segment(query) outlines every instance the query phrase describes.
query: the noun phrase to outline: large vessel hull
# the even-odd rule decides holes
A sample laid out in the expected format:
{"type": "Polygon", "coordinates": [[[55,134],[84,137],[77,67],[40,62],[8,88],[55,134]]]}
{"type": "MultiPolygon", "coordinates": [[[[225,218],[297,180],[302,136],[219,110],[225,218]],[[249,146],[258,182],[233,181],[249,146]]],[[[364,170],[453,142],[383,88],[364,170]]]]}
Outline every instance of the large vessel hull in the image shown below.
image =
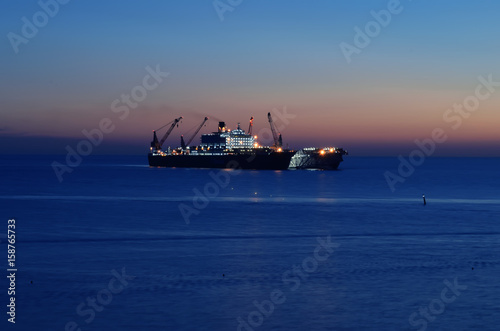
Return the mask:
{"type": "Polygon", "coordinates": [[[208,154],[204,155],[170,155],[148,154],[149,165],[155,167],[169,167],[192,168],[224,168],[245,169],[268,170],[283,170],[288,169],[290,162],[294,152],[285,151],[281,152],[276,152],[260,154],[234,154],[212,155],[208,154]]]}

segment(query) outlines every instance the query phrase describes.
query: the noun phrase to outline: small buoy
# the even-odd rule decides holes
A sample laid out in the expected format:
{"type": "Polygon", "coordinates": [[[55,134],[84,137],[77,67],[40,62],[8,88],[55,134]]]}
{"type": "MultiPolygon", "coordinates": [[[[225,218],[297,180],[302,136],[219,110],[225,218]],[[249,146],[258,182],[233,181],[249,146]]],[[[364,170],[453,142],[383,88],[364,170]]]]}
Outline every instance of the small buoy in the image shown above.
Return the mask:
{"type": "Polygon", "coordinates": [[[33,281],[30,281],[31,284],[33,284],[33,281]]]}
{"type": "Polygon", "coordinates": [[[472,270],[474,270],[474,267],[472,267],[472,270]]]}
{"type": "Polygon", "coordinates": [[[225,277],[225,274],[221,275],[224,277],[225,277]]]}
{"type": "Polygon", "coordinates": [[[426,202],[425,195],[423,195],[423,204],[426,205],[426,202]]]}

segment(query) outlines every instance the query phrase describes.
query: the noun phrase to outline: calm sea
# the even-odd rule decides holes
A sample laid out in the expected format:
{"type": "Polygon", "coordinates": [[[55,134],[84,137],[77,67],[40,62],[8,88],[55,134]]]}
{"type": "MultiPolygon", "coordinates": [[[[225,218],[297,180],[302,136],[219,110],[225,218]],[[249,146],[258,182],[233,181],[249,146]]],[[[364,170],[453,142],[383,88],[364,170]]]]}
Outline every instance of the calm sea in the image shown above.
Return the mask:
{"type": "Polygon", "coordinates": [[[3,156],[0,165],[2,176],[0,234],[2,276],[0,283],[1,330],[290,330],[499,330],[500,319],[500,158],[430,158],[392,192],[383,175],[387,170],[396,173],[399,162],[396,158],[364,158],[347,156],[338,171],[227,171],[200,169],[166,169],[148,168],[146,156],[89,156],[59,183],[50,165],[52,161],[64,162],[64,157],[36,156],[3,156]],[[13,217],[16,222],[16,242],[15,327],[8,322],[7,224],[13,217]],[[426,196],[427,205],[423,205],[422,194],[426,196]]]}

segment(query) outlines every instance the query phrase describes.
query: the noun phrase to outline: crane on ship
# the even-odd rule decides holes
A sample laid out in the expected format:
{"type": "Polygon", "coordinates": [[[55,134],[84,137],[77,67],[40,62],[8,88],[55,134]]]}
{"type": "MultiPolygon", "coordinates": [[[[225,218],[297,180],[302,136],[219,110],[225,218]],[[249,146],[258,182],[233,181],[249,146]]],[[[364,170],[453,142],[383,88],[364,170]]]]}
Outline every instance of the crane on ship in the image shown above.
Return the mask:
{"type": "Polygon", "coordinates": [[[193,140],[209,118],[210,117],[205,117],[201,124],[199,126],[189,140],[188,140],[186,144],[184,141],[183,135],[181,135],[181,146],[183,150],[187,148],[192,141],[193,140]]]}
{"type": "Polygon", "coordinates": [[[182,116],[164,125],[158,129],[153,131],[154,133],[154,137],[152,142],[151,143],[151,148],[153,148],[156,150],[161,150],[163,144],[166,140],[172,131],[175,127],[176,125],[178,128],[178,124],[183,118],[182,116]],[[165,133],[160,141],[159,142],[156,134],[156,131],[158,131],[162,129],[169,125],[170,125],[169,129],[165,133]]]}
{"type": "Polygon", "coordinates": [[[250,119],[249,123],[249,127],[247,133],[248,135],[252,135],[253,123],[254,118],[253,115],[250,119]]]}
{"type": "Polygon", "coordinates": [[[277,130],[275,126],[270,112],[268,114],[268,118],[272,133],[274,141],[274,147],[278,149],[280,149],[282,146],[282,137],[281,133],[277,132],[277,130]]]}

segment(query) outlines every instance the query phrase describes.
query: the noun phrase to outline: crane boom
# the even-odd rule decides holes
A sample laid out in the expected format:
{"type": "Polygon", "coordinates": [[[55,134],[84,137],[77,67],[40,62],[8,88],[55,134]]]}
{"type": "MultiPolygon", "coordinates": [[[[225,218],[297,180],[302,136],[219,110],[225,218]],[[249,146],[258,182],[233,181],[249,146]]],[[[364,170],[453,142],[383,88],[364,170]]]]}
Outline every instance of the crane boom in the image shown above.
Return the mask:
{"type": "Polygon", "coordinates": [[[209,118],[210,117],[205,117],[201,124],[200,125],[196,130],[192,136],[187,142],[185,145],[185,146],[189,146],[189,145],[193,140],[201,129],[206,122],[209,118]]]}
{"type": "Polygon", "coordinates": [[[274,141],[274,147],[278,148],[282,146],[282,138],[281,134],[282,133],[277,133],[277,131],[275,126],[270,112],[268,114],[268,118],[270,125],[274,141]],[[279,134],[279,138],[278,135],[278,134],[279,134]]]}
{"type": "Polygon", "coordinates": [[[183,118],[182,116],[180,117],[175,119],[174,121],[170,122],[158,129],[159,130],[168,125],[171,124],[170,128],[169,128],[163,136],[161,140],[158,143],[158,140],[156,136],[156,131],[154,131],[154,139],[152,143],[153,146],[153,143],[156,150],[161,150],[163,144],[166,140],[174,128],[183,118]]]}
{"type": "Polygon", "coordinates": [[[247,133],[247,134],[252,135],[253,123],[254,117],[252,116],[249,123],[249,127],[247,133]]]}

